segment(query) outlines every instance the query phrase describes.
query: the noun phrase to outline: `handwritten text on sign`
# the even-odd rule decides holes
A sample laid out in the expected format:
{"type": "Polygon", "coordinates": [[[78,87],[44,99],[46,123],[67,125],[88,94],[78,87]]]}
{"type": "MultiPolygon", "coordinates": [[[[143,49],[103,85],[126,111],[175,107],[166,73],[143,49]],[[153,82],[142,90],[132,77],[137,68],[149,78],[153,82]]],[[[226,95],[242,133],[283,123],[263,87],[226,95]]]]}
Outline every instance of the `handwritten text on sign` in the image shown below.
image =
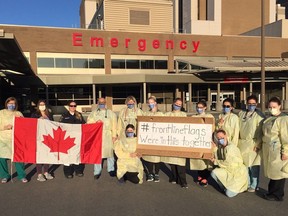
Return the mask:
{"type": "Polygon", "coordinates": [[[170,146],[179,147],[200,148],[204,148],[211,149],[212,124],[200,124],[178,123],[171,123],[149,122],[139,122],[138,139],[139,144],[147,145],[170,146]]]}

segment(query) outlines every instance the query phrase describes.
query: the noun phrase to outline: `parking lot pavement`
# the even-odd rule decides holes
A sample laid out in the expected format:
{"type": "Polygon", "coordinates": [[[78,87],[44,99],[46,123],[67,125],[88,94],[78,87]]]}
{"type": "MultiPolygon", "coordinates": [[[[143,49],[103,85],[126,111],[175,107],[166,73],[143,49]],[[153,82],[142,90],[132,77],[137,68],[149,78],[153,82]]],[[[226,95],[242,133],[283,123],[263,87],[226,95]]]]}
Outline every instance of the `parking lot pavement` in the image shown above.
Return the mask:
{"type": "MultiPolygon", "coordinates": [[[[173,185],[168,182],[169,169],[162,163],[160,175],[161,181],[158,183],[144,181],[143,185],[135,185],[129,182],[123,184],[119,184],[116,178],[111,178],[104,168],[102,175],[98,180],[94,180],[93,175],[93,165],[86,165],[84,177],[75,177],[72,179],[66,179],[63,174],[63,166],[56,166],[54,171],[55,179],[44,182],[38,182],[36,179],[34,165],[27,165],[27,175],[31,178],[29,183],[24,184],[15,178],[13,183],[9,182],[5,184],[0,184],[0,193],[1,197],[0,208],[1,216],[19,215],[28,216],[44,216],[49,215],[58,216],[95,215],[99,216],[103,215],[132,216],[162,216],[219,215],[223,216],[228,215],[238,216],[257,215],[287,215],[288,197],[282,202],[277,202],[267,201],[261,198],[256,194],[247,192],[240,194],[233,198],[228,198],[219,192],[213,182],[205,189],[194,183],[193,176],[195,172],[187,171],[188,189],[184,189],[177,185],[173,185]]],[[[261,175],[260,184],[260,194],[267,188],[268,180],[261,175]]],[[[287,185],[285,191],[287,195],[287,185]]]]}

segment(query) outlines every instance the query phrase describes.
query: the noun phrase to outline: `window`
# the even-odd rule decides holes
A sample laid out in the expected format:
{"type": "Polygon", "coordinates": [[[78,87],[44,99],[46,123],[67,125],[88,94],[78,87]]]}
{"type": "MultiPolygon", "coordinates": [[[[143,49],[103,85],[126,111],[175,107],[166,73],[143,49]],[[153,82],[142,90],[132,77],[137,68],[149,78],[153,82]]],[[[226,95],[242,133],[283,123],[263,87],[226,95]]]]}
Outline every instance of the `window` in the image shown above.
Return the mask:
{"type": "Polygon", "coordinates": [[[135,10],[131,10],[129,11],[130,13],[130,24],[143,25],[149,25],[150,23],[150,13],[149,11],[135,10]]]}
{"type": "Polygon", "coordinates": [[[140,65],[139,60],[126,60],[126,68],[129,69],[140,69],[140,65]]]}
{"type": "Polygon", "coordinates": [[[69,58],[55,58],[56,68],[71,68],[71,59],[69,58]]]}
{"type": "Polygon", "coordinates": [[[167,60],[155,60],[155,69],[167,69],[167,60]]]}
{"type": "Polygon", "coordinates": [[[54,68],[55,67],[54,64],[54,58],[38,58],[37,61],[38,63],[38,67],[50,68],[54,68]]]}
{"type": "Polygon", "coordinates": [[[87,59],[72,59],[73,63],[73,68],[88,68],[88,63],[87,59]]]}
{"type": "Polygon", "coordinates": [[[113,68],[118,68],[125,69],[125,60],[123,59],[112,59],[111,66],[113,68]]]}
{"type": "Polygon", "coordinates": [[[154,69],[154,60],[141,60],[141,69],[154,69]]]}
{"type": "Polygon", "coordinates": [[[89,59],[89,68],[104,68],[104,59],[89,59]]]}

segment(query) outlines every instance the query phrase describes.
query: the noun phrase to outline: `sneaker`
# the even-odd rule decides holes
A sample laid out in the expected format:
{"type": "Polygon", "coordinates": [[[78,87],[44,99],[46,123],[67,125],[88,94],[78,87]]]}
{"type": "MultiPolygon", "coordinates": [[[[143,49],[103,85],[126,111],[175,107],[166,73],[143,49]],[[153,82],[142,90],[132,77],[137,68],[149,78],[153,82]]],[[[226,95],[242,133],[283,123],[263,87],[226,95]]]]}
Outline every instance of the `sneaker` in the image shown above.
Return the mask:
{"type": "Polygon", "coordinates": [[[208,181],[206,179],[202,179],[199,183],[199,185],[203,187],[207,187],[208,185],[208,181]]]}
{"type": "Polygon", "coordinates": [[[154,181],[154,177],[153,174],[149,174],[147,178],[147,182],[149,182],[154,181]]]}
{"type": "Polygon", "coordinates": [[[160,182],[160,179],[159,174],[155,174],[154,177],[154,182],[160,182]]]}
{"type": "Polygon", "coordinates": [[[27,183],[29,181],[25,178],[22,178],[21,181],[23,183],[27,183]]]}
{"type": "Polygon", "coordinates": [[[43,182],[47,180],[46,179],[43,174],[39,174],[37,178],[37,181],[43,182]]]}
{"type": "Polygon", "coordinates": [[[94,175],[94,180],[98,180],[99,179],[101,175],[99,173],[98,175],[94,175]]]}
{"type": "Polygon", "coordinates": [[[123,177],[119,179],[118,182],[120,184],[124,184],[125,182],[124,178],[123,177]]]}
{"type": "Polygon", "coordinates": [[[187,184],[183,184],[182,183],[181,188],[183,188],[187,189],[188,187],[188,185],[187,184]]]}
{"type": "Polygon", "coordinates": [[[44,173],[45,178],[48,180],[54,179],[54,178],[51,174],[47,173],[44,173]]]}
{"type": "Polygon", "coordinates": [[[248,192],[252,193],[256,191],[254,188],[248,188],[247,192],[248,192]]]}
{"type": "Polygon", "coordinates": [[[78,177],[83,177],[84,175],[84,173],[76,173],[75,175],[78,177]]]}
{"type": "Polygon", "coordinates": [[[114,171],[110,171],[109,173],[110,177],[116,177],[116,172],[114,171]]]}
{"type": "Polygon", "coordinates": [[[8,182],[8,179],[7,178],[3,178],[1,181],[2,184],[4,184],[8,182]]]}
{"type": "Polygon", "coordinates": [[[64,176],[68,179],[72,179],[73,177],[73,175],[66,175],[64,176]]]}

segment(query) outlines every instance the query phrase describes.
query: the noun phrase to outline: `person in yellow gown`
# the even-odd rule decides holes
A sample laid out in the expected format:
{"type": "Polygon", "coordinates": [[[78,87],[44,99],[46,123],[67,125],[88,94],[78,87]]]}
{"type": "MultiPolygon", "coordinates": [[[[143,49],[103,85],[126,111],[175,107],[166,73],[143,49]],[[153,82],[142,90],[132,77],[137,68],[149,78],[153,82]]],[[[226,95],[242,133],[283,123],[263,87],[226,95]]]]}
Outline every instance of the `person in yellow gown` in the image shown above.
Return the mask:
{"type": "Polygon", "coordinates": [[[128,96],[125,101],[126,107],[125,107],[121,110],[120,111],[118,116],[117,131],[117,135],[119,136],[123,136],[121,135],[125,134],[125,129],[128,124],[131,124],[137,127],[137,116],[141,116],[143,115],[143,111],[137,107],[137,102],[134,96],[128,96]]]}
{"type": "Polygon", "coordinates": [[[229,197],[233,197],[242,192],[246,191],[248,186],[248,175],[247,170],[244,164],[240,151],[237,146],[229,141],[226,132],[222,129],[218,129],[220,130],[215,131],[214,156],[212,160],[217,167],[211,172],[211,176],[217,183],[222,191],[229,197]]]}
{"type": "Polygon", "coordinates": [[[282,201],[284,197],[285,179],[288,178],[288,134],[287,130],[288,126],[288,116],[281,112],[281,102],[278,97],[274,97],[269,100],[268,107],[271,115],[263,122],[263,128],[262,148],[264,171],[264,175],[270,179],[268,187],[268,193],[264,195],[264,199],[271,201],[282,201]]]}
{"type": "Polygon", "coordinates": [[[116,140],[115,145],[115,153],[118,159],[117,160],[117,177],[120,183],[124,183],[127,180],[132,182],[133,183],[138,184],[142,184],[143,182],[143,168],[144,170],[142,163],[140,159],[140,155],[138,155],[136,151],[137,145],[137,138],[135,135],[135,128],[132,124],[128,124],[126,127],[125,131],[125,135],[123,135],[116,140]]]}
{"type": "MultiPolygon", "coordinates": [[[[98,100],[97,109],[91,112],[87,119],[87,123],[89,124],[90,123],[103,122],[102,143],[102,159],[107,159],[107,170],[109,174],[111,177],[115,177],[115,171],[114,148],[114,142],[116,141],[117,137],[116,133],[117,127],[117,117],[115,113],[111,110],[106,107],[106,102],[105,98],[99,98],[98,100]]],[[[94,179],[96,180],[100,178],[102,170],[102,163],[98,164],[94,164],[94,179]]]]}
{"type": "MultiPolygon", "coordinates": [[[[186,158],[162,156],[160,161],[169,164],[171,168],[172,174],[171,178],[168,180],[173,184],[179,183],[182,188],[188,188],[186,177],[186,158]]],[[[165,116],[178,117],[185,117],[187,116],[186,112],[181,111],[182,105],[183,103],[181,98],[176,98],[173,102],[173,108],[171,112],[169,112],[165,113],[165,116]]]]}
{"type": "MultiPolygon", "coordinates": [[[[149,182],[153,181],[156,182],[160,182],[159,174],[160,168],[161,157],[160,156],[156,156],[144,155],[142,156],[143,160],[145,160],[148,171],[147,181],[149,182]],[[155,169],[155,173],[154,171],[155,169]]],[[[148,101],[149,111],[145,112],[144,115],[147,116],[164,116],[164,114],[160,111],[158,109],[157,101],[156,97],[152,96],[148,98],[148,101]]]]}
{"type": "MultiPolygon", "coordinates": [[[[0,173],[1,183],[7,183],[11,177],[8,170],[7,160],[12,158],[12,138],[13,134],[12,133],[14,122],[14,117],[23,117],[22,113],[18,111],[18,104],[16,98],[12,97],[9,97],[5,102],[5,109],[0,110],[0,173]]],[[[14,163],[18,175],[18,179],[20,179],[23,183],[27,183],[28,181],[26,178],[26,174],[24,168],[24,163],[16,162],[14,163]]]]}
{"type": "Polygon", "coordinates": [[[223,129],[227,133],[227,137],[230,142],[237,146],[238,145],[239,135],[239,117],[235,114],[233,113],[234,105],[234,100],[230,98],[226,98],[223,102],[223,111],[219,116],[216,126],[216,129],[223,129]]]}
{"type": "Polygon", "coordinates": [[[247,109],[239,112],[240,128],[239,140],[238,147],[240,150],[244,163],[247,168],[248,172],[248,192],[255,192],[258,186],[259,180],[260,166],[261,162],[260,153],[258,150],[261,144],[262,140],[262,127],[263,121],[265,117],[257,108],[257,96],[252,95],[247,98],[247,109]]]}
{"type": "MultiPolygon", "coordinates": [[[[210,175],[210,173],[208,169],[211,169],[213,166],[212,162],[210,160],[206,159],[190,159],[190,170],[197,170],[198,172],[197,183],[201,186],[206,187],[208,186],[208,182],[207,180],[210,175]]],[[[207,106],[206,102],[204,101],[198,101],[196,105],[196,110],[197,114],[191,116],[194,117],[208,117],[213,119],[213,125],[212,132],[213,132],[215,128],[214,124],[215,124],[215,120],[213,115],[209,113],[206,112],[207,106]]],[[[212,133],[211,136],[212,138],[212,133]]]]}

